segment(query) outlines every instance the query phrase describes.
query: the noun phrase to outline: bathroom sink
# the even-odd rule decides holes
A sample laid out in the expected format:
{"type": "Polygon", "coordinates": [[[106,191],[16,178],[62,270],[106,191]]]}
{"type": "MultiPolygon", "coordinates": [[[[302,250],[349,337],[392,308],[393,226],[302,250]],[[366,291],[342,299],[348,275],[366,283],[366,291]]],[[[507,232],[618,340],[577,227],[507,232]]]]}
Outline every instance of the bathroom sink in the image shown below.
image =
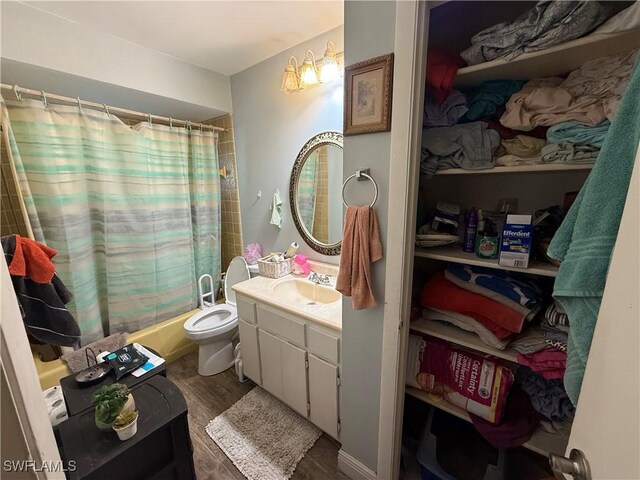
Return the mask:
{"type": "Polygon", "coordinates": [[[331,304],[341,299],[341,294],[332,287],[323,285],[316,284],[307,279],[297,278],[284,278],[276,282],[273,286],[273,292],[280,301],[285,302],[291,302],[300,305],[312,305],[331,304]]]}

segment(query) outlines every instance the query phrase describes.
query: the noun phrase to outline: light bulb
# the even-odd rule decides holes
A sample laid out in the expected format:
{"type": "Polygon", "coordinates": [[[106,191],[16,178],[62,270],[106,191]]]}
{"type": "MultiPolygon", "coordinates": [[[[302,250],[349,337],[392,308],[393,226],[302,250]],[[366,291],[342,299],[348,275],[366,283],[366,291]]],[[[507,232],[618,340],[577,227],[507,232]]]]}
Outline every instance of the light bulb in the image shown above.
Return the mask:
{"type": "Polygon", "coordinates": [[[297,73],[297,61],[294,57],[290,57],[289,62],[283,74],[280,91],[287,94],[299,91],[300,87],[299,81],[297,73]],[[296,64],[295,69],[292,64],[292,59],[296,64]]]}
{"type": "Polygon", "coordinates": [[[339,70],[336,58],[336,54],[334,45],[332,41],[327,42],[327,48],[325,51],[322,63],[321,74],[321,82],[326,83],[338,78],[339,74],[339,70]]]}
{"type": "Polygon", "coordinates": [[[308,49],[307,54],[305,59],[301,68],[301,78],[300,87],[301,89],[313,87],[319,84],[318,73],[315,67],[315,58],[313,58],[313,53],[308,49]]]}

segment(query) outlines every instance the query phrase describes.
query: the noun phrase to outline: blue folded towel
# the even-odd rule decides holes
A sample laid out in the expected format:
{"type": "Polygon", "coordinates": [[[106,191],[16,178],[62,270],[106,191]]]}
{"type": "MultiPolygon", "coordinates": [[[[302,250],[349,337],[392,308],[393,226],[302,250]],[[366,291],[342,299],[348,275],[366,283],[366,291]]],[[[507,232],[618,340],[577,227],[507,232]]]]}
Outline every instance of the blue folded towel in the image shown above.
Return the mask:
{"type": "Polygon", "coordinates": [[[584,144],[602,148],[605,137],[611,125],[609,121],[606,120],[595,126],[584,125],[574,122],[564,122],[551,126],[547,131],[546,135],[549,143],[563,143],[584,144]]]}
{"type": "Polygon", "coordinates": [[[604,289],[612,252],[616,239],[632,173],[636,153],[640,140],[640,61],[637,61],[627,89],[594,167],[579,194],[549,246],[548,255],[562,262],[554,286],[554,297],[561,303],[569,318],[570,325],[567,362],[564,383],[571,402],[577,403],[604,289]]]}

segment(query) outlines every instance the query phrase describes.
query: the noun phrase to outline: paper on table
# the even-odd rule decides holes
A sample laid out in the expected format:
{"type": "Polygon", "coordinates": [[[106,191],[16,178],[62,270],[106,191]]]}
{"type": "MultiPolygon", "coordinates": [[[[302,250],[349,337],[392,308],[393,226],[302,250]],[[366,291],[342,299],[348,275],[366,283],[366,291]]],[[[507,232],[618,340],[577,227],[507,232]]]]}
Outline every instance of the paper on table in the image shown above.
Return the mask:
{"type": "Polygon", "coordinates": [[[139,377],[156,367],[160,365],[166,361],[163,358],[153,353],[144,347],[137,343],[133,343],[134,347],[141,353],[148,357],[148,361],[143,365],[131,373],[134,377],[139,377]]]}

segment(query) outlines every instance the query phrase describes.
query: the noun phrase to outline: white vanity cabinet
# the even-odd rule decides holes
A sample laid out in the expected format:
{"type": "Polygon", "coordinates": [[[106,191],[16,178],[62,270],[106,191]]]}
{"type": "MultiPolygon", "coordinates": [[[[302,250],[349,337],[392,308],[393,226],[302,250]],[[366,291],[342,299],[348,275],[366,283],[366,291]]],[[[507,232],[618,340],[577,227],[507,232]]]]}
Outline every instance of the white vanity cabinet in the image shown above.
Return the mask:
{"type": "Polygon", "coordinates": [[[339,439],[340,423],[339,417],[340,351],[341,332],[269,305],[238,295],[238,305],[240,341],[245,375],[334,438],[339,439]]]}

